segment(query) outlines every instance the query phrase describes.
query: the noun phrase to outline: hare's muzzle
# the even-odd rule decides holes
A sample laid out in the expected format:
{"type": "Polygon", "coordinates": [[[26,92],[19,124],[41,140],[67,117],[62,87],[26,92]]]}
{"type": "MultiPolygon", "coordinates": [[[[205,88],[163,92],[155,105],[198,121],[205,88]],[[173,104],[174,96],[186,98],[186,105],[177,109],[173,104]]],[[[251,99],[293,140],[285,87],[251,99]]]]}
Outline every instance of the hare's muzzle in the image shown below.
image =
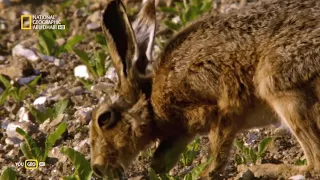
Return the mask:
{"type": "Polygon", "coordinates": [[[91,163],[92,167],[94,173],[99,177],[110,179],[123,179],[124,177],[124,170],[121,166],[109,165],[103,163],[97,159],[97,161],[91,163]]]}

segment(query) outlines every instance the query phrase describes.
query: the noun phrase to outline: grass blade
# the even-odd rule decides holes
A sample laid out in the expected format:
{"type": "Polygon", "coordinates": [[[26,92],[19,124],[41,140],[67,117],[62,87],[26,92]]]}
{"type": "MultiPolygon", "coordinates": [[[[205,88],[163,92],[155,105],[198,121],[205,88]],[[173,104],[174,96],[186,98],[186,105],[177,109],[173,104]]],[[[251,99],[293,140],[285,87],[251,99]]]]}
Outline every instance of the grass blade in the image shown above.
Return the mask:
{"type": "Polygon", "coordinates": [[[17,174],[15,170],[11,168],[8,167],[2,171],[2,174],[0,178],[2,180],[17,180],[17,174]]]}
{"type": "Polygon", "coordinates": [[[42,158],[43,161],[45,161],[45,159],[46,159],[49,152],[52,148],[58,139],[60,139],[62,135],[66,130],[67,128],[67,124],[64,122],[62,122],[56,129],[53,133],[48,136],[45,143],[45,152],[43,157],[42,158]]]}
{"type": "Polygon", "coordinates": [[[77,176],[77,179],[84,180],[90,180],[93,172],[91,168],[90,164],[81,153],[78,152],[71,148],[64,147],[62,148],[61,149],[61,153],[62,153],[68,157],[72,162],[75,168],[75,174],[73,175],[77,176]]]}

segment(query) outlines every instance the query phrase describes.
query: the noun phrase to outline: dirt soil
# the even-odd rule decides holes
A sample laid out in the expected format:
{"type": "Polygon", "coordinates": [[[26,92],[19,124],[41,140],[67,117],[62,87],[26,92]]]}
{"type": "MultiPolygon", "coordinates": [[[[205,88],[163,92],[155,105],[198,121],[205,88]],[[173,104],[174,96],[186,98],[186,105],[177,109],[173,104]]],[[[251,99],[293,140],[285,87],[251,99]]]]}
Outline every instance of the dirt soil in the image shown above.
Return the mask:
{"type": "MultiPolygon", "coordinates": [[[[66,19],[71,22],[70,29],[67,35],[56,41],[64,42],[74,35],[81,34],[86,38],[76,47],[90,53],[99,47],[94,43],[95,33],[101,33],[101,28],[97,27],[88,30],[88,24],[99,22],[99,14],[104,7],[105,1],[92,1],[86,6],[81,6],[80,0],[72,1],[71,5],[61,9],[62,0],[46,1],[20,1],[14,0],[9,6],[2,3],[0,11],[0,69],[12,78],[21,78],[41,74],[41,79],[37,88],[44,88],[35,96],[29,96],[21,103],[15,103],[12,99],[7,101],[0,109],[0,167],[10,166],[16,169],[19,174],[19,179],[38,180],[53,180],[60,179],[64,176],[73,174],[74,167],[68,159],[60,153],[59,149],[64,146],[71,147],[84,154],[88,160],[90,149],[88,135],[88,128],[90,120],[90,113],[102,97],[104,93],[90,91],[74,76],[74,67],[82,64],[74,53],[64,53],[55,61],[47,61],[42,59],[32,60],[17,55],[13,56],[13,49],[20,44],[25,48],[39,53],[37,45],[38,39],[37,30],[20,30],[20,15],[25,13],[36,14],[55,14],[60,19],[66,19]],[[20,127],[27,130],[39,143],[43,142],[45,135],[53,131],[60,121],[66,121],[68,126],[67,132],[49,153],[50,158],[46,161],[46,165],[36,170],[27,170],[23,167],[16,167],[15,162],[24,162],[25,158],[19,147],[21,141],[9,137],[15,136],[12,127],[20,127]],[[46,105],[50,106],[60,99],[66,98],[70,100],[69,106],[64,116],[56,122],[40,125],[34,122],[30,114],[22,112],[20,108],[32,103],[39,97],[47,97],[46,105]]],[[[238,135],[237,139],[246,143],[250,146],[256,147],[262,139],[272,136],[273,142],[262,158],[260,163],[288,163],[293,164],[299,159],[304,159],[304,155],[299,145],[286,128],[280,125],[275,125],[262,129],[255,129],[238,135]]],[[[147,176],[147,171],[151,158],[150,154],[155,145],[139,155],[127,172],[127,176],[131,179],[142,179],[147,176]]],[[[238,175],[237,166],[234,160],[235,154],[240,152],[233,147],[230,157],[230,162],[226,170],[226,174],[222,179],[233,179],[238,175]]],[[[193,164],[193,166],[206,161],[209,153],[207,137],[201,137],[201,148],[193,164]]],[[[224,1],[215,9],[226,13],[230,9],[240,7],[238,0],[224,1]]],[[[172,36],[173,32],[167,31],[162,23],[158,23],[163,37],[167,38],[172,36]]],[[[178,163],[169,174],[179,174],[187,169],[178,163]]],[[[136,1],[129,6],[139,9],[141,1],[136,1]]],[[[157,15],[159,22],[167,17],[161,13],[157,15]]],[[[308,179],[317,179],[308,174],[304,176],[308,179]]],[[[105,82],[107,78],[101,78],[97,82],[105,82]]],[[[4,90],[2,85],[0,95],[4,90]]],[[[133,11],[133,16],[138,11],[133,11]]]]}

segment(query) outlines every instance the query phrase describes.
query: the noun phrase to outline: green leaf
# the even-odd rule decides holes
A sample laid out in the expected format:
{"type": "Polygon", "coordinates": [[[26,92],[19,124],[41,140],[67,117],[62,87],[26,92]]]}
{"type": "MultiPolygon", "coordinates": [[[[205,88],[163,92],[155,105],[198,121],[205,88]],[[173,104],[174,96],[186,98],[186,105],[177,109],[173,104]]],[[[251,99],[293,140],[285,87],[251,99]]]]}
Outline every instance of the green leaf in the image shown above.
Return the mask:
{"type": "Polygon", "coordinates": [[[86,89],[91,90],[92,85],[93,87],[93,82],[92,82],[89,80],[83,79],[85,78],[77,78],[85,87],[86,89]]]}
{"type": "Polygon", "coordinates": [[[6,89],[1,95],[0,100],[0,105],[3,105],[9,96],[10,94],[10,89],[6,89]]]}
{"type": "Polygon", "coordinates": [[[44,112],[40,111],[34,107],[33,106],[29,106],[28,109],[30,112],[35,118],[38,123],[42,123],[46,120],[53,117],[53,110],[49,108],[45,109],[44,112]]]}
{"type": "Polygon", "coordinates": [[[11,168],[8,167],[2,171],[2,174],[0,178],[2,180],[17,180],[17,174],[15,170],[11,168]]]}
{"type": "Polygon", "coordinates": [[[165,13],[171,13],[177,15],[179,14],[176,8],[170,7],[159,7],[159,10],[165,13]]]}
{"type": "Polygon", "coordinates": [[[29,91],[27,87],[25,85],[24,87],[20,87],[19,90],[17,87],[18,92],[17,97],[19,102],[23,101],[29,93],[29,91]]]}
{"type": "Polygon", "coordinates": [[[190,173],[188,173],[184,178],[184,180],[194,180],[192,178],[192,174],[190,173]]]}
{"type": "Polygon", "coordinates": [[[302,166],[303,165],[307,165],[307,160],[305,159],[301,160],[300,157],[295,163],[295,165],[302,166]]]}
{"type": "Polygon", "coordinates": [[[68,105],[68,101],[69,103],[68,99],[63,99],[65,100],[61,100],[54,105],[53,112],[53,118],[56,118],[57,117],[61,114],[63,114],[68,105]]]}
{"type": "Polygon", "coordinates": [[[62,178],[65,180],[78,180],[80,179],[73,175],[71,176],[66,176],[62,178]]]}
{"type": "Polygon", "coordinates": [[[250,147],[249,151],[249,155],[252,163],[255,165],[258,158],[257,159],[257,155],[252,147],[251,149],[250,147]]]}
{"type": "Polygon", "coordinates": [[[0,80],[5,87],[7,89],[11,87],[12,86],[10,82],[10,80],[9,80],[5,77],[2,75],[0,75],[0,80]]]}
{"type": "Polygon", "coordinates": [[[95,53],[96,61],[96,68],[98,76],[100,76],[100,77],[105,75],[106,70],[105,67],[105,61],[107,56],[104,52],[100,51],[95,53]]]}
{"type": "Polygon", "coordinates": [[[82,35],[76,35],[74,36],[70,39],[69,39],[65,45],[65,49],[69,52],[71,52],[75,45],[76,45],[83,40],[84,40],[84,36],[82,35]]]}
{"type": "Polygon", "coordinates": [[[16,128],[16,132],[23,136],[27,144],[31,150],[32,155],[37,159],[43,154],[43,153],[38,146],[34,140],[22,129],[18,127],[16,128]]]}
{"type": "Polygon", "coordinates": [[[89,63],[90,59],[87,53],[79,49],[77,49],[73,48],[73,50],[75,53],[80,59],[81,60],[86,63],[89,63]]]}
{"type": "Polygon", "coordinates": [[[211,8],[212,10],[212,3],[210,0],[209,2],[205,2],[202,6],[200,10],[203,14],[204,13],[210,10],[211,8]]]}
{"type": "Polygon", "coordinates": [[[192,174],[192,178],[193,180],[198,179],[198,178],[203,171],[213,160],[212,156],[206,163],[201,164],[198,166],[192,169],[191,174],[192,174]]]}
{"type": "Polygon", "coordinates": [[[36,158],[34,157],[30,148],[26,142],[22,142],[21,144],[20,142],[20,148],[22,152],[27,159],[32,159],[36,158]]]}
{"type": "Polygon", "coordinates": [[[104,35],[100,34],[96,34],[95,39],[95,41],[99,44],[103,46],[107,46],[107,43],[105,38],[104,35]]]}
{"type": "Polygon", "coordinates": [[[236,154],[235,159],[235,161],[237,165],[244,164],[244,162],[243,157],[238,154],[236,154]]]}
{"type": "Polygon", "coordinates": [[[244,144],[241,142],[237,140],[236,141],[235,139],[234,144],[237,148],[243,152],[245,148],[244,144]]]}
{"type": "Polygon", "coordinates": [[[62,153],[68,157],[72,162],[75,168],[75,172],[74,175],[80,180],[90,180],[93,172],[91,168],[90,164],[85,158],[82,154],[70,148],[64,147],[62,148],[61,149],[61,153],[62,153]]]}
{"type": "Polygon", "coordinates": [[[258,154],[257,152],[258,157],[261,157],[263,153],[267,150],[268,145],[272,142],[272,137],[268,137],[264,139],[259,143],[258,148],[258,154]]]}
{"type": "Polygon", "coordinates": [[[50,31],[40,31],[38,35],[39,36],[38,38],[38,42],[39,44],[42,48],[39,49],[44,51],[45,52],[41,52],[47,55],[52,55],[53,51],[54,51],[55,41],[53,37],[53,36],[50,31]]]}
{"type": "Polygon", "coordinates": [[[20,101],[19,94],[19,89],[16,87],[11,87],[10,94],[10,96],[15,100],[13,101],[19,102],[20,101]]]}
{"type": "Polygon", "coordinates": [[[42,156],[42,161],[46,161],[45,160],[47,157],[48,153],[52,148],[58,139],[60,139],[62,135],[66,130],[67,128],[67,124],[64,122],[60,123],[59,125],[54,132],[47,137],[45,144],[45,152],[43,158],[42,156]]]}
{"type": "Polygon", "coordinates": [[[174,21],[170,21],[166,20],[165,22],[164,20],[164,24],[169,28],[172,30],[176,31],[180,29],[181,25],[178,24],[173,22],[174,21]]]}
{"type": "Polygon", "coordinates": [[[88,68],[90,72],[93,76],[98,77],[98,76],[95,70],[91,64],[93,62],[90,62],[90,59],[87,53],[81,50],[77,49],[74,48],[73,50],[78,57],[79,57],[81,62],[88,68]]]}
{"type": "Polygon", "coordinates": [[[161,180],[157,175],[155,171],[151,168],[149,168],[148,171],[148,175],[150,179],[151,180],[161,180]]]}
{"type": "MultiPolygon", "coordinates": [[[[184,9],[184,5],[183,2],[174,2],[174,6],[178,9],[184,9]]],[[[180,14],[180,13],[179,12],[179,14],[180,14]]]]}
{"type": "Polygon", "coordinates": [[[198,9],[192,8],[188,8],[186,13],[184,14],[184,18],[185,22],[182,23],[186,24],[187,24],[187,23],[192,21],[197,18],[199,14],[197,10],[198,9]]]}
{"type": "Polygon", "coordinates": [[[40,75],[36,77],[30,82],[28,84],[29,87],[35,87],[40,79],[41,77],[41,75],[40,75]]]}

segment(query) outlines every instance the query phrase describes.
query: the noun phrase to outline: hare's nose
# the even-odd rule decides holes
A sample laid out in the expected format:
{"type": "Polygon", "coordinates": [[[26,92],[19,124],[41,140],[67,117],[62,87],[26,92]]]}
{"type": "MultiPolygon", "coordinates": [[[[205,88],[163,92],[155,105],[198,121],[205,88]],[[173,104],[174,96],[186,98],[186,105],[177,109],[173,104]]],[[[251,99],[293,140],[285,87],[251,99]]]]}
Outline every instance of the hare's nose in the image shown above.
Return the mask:
{"type": "Polygon", "coordinates": [[[93,164],[92,167],[93,171],[97,176],[102,177],[103,177],[103,176],[105,169],[103,165],[97,164],[93,164]]]}

